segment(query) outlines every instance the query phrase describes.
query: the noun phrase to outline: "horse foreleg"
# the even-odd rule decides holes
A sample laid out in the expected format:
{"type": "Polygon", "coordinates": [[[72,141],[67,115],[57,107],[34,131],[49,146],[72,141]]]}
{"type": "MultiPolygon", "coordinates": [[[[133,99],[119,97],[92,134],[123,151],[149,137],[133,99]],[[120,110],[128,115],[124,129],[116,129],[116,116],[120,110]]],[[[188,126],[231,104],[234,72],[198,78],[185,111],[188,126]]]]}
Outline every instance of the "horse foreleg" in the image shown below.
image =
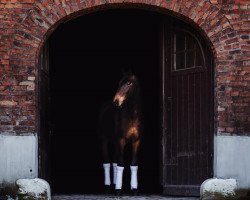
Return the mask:
{"type": "Polygon", "coordinates": [[[110,186],[111,183],[110,178],[110,166],[108,152],[108,141],[102,141],[102,152],[103,160],[104,176],[104,185],[106,186],[110,186]]]}
{"type": "Polygon", "coordinates": [[[116,182],[115,189],[117,190],[117,194],[119,194],[119,192],[122,188],[123,171],[124,169],[124,161],[123,157],[124,149],[126,143],[125,138],[124,140],[123,138],[119,140],[119,143],[117,147],[118,153],[117,157],[118,161],[118,164],[116,170],[117,168],[116,182]]]}
{"type": "Polygon", "coordinates": [[[138,156],[137,158],[140,142],[139,138],[137,141],[136,139],[136,141],[132,143],[132,160],[130,168],[131,170],[131,183],[130,181],[131,186],[131,190],[135,190],[136,191],[138,187],[138,180],[137,176],[138,166],[138,156]]]}
{"type": "Polygon", "coordinates": [[[113,163],[113,184],[116,185],[117,173],[117,163],[113,163]]]}

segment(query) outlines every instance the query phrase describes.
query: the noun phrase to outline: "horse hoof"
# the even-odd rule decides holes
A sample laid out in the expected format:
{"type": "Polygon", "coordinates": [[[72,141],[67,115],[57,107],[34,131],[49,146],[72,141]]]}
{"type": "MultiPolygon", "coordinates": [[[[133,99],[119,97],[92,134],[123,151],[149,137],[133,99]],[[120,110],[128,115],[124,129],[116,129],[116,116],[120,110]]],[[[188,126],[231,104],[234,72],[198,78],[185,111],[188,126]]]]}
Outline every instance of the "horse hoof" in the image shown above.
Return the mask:
{"type": "Polygon", "coordinates": [[[115,196],[121,196],[121,189],[115,189],[115,196]]]}
{"type": "Polygon", "coordinates": [[[104,188],[104,193],[107,195],[111,194],[111,187],[109,185],[105,185],[104,188]]]}
{"type": "Polygon", "coordinates": [[[115,189],[115,184],[111,184],[111,191],[114,195],[115,189]]]}
{"type": "Polygon", "coordinates": [[[138,194],[138,190],[136,189],[132,189],[131,192],[132,192],[132,196],[137,196],[138,194]]]}

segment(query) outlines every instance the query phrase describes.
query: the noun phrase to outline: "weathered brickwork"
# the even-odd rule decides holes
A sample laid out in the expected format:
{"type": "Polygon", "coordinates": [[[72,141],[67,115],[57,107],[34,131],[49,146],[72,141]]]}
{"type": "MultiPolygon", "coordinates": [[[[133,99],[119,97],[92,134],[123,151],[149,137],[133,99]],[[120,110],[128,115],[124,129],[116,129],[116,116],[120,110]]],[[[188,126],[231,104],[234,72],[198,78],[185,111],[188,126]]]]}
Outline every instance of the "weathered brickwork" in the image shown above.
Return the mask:
{"type": "Polygon", "coordinates": [[[193,24],[199,28],[208,41],[214,54],[215,62],[215,115],[216,131],[220,134],[250,134],[250,0],[140,0],[0,0],[0,116],[0,133],[17,134],[32,134],[38,132],[37,122],[38,120],[38,75],[37,58],[41,47],[51,32],[63,21],[96,9],[114,6],[142,6],[170,13],[175,16],[180,17],[193,24]]]}

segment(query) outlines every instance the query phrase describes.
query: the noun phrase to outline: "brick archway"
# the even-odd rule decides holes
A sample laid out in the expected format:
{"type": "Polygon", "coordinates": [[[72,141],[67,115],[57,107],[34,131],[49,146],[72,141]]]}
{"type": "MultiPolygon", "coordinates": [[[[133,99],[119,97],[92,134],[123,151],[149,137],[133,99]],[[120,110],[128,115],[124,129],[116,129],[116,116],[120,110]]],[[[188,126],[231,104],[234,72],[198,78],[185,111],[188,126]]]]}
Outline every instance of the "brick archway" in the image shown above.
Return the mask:
{"type": "MultiPolygon", "coordinates": [[[[6,92],[1,103],[5,108],[7,113],[12,107],[17,113],[12,115],[12,121],[16,122],[12,128],[5,126],[1,127],[3,132],[24,133],[37,133],[37,112],[36,108],[37,100],[37,77],[38,71],[36,63],[40,48],[51,32],[61,23],[88,12],[107,8],[132,7],[154,10],[176,16],[197,27],[210,44],[215,60],[215,104],[216,122],[218,122],[217,133],[244,133],[249,132],[249,129],[247,116],[237,117],[231,112],[236,110],[240,115],[245,105],[243,100],[239,94],[238,86],[247,87],[247,81],[240,82],[244,75],[241,71],[247,63],[243,62],[244,56],[239,40],[240,36],[234,28],[230,21],[223,13],[219,7],[205,0],[183,1],[174,0],[168,1],[163,0],[151,1],[146,0],[126,1],[115,0],[109,1],[94,1],[90,0],[82,1],[77,0],[73,1],[56,0],[55,2],[45,0],[41,1],[26,0],[23,4],[6,4],[6,8],[10,8],[12,12],[10,12],[9,17],[5,24],[7,37],[2,37],[2,42],[7,50],[0,53],[2,57],[1,64],[2,68],[1,71],[4,75],[4,80],[8,86],[13,87],[11,94],[6,92]],[[232,104],[234,102],[239,103],[238,107],[232,104]],[[27,117],[22,121],[22,116],[27,117]],[[22,96],[22,98],[15,96],[17,95],[22,96]],[[23,112],[19,112],[20,108],[23,112]],[[19,121],[23,122],[20,125],[19,121]]],[[[242,96],[247,99],[246,89],[242,96]]]]}
{"type": "MultiPolygon", "coordinates": [[[[42,137],[45,135],[49,135],[46,127],[50,127],[50,123],[44,124],[51,119],[51,124],[53,124],[50,130],[52,130],[53,134],[51,137],[52,144],[57,144],[57,151],[48,149],[41,150],[39,156],[41,159],[43,156],[42,152],[55,152],[51,160],[57,160],[63,152],[63,148],[60,148],[60,137],[55,137],[60,135],[59,127],[63,127],[63,124],[72,124],[76,130],[78,122],[68,119],[64,123],[63,120],[58,120],[61,117],[57,116],[55,117],[56,113],[61,113],[59,108],[58,112],[53,112],[56,110],[56,106],[53,107],[53,102],[58,99],[59,95],[55,90],[59,89],[64,83],[53,85],[55,81],[53,77],[56,79],[60,79],[60,75],[65,69],[66,75],[62,80],[67,80],[67,86],[69,89],[70,82],[74,82],[74,80],[81,80],[81,78],[73,75],[75,72],[80,75],[86,76],[86,74],[91,77],[96,77],[92,81],[96,83],[97,85],[101,83],[103,84],[107,81],[101,79],[103,77],[109,77],[108,79],[113,80],[111,86],[103,88],[109,89],[107,88],[112,88],[115,82],[115,77],[119,77],[120,75],[115,73],[114,69],[110,70],[110,66],[112,66],[113,60],[116,60],[114,68],[119,68],[123,63],[124,58],[128,65],[134,65],[133,63],[136,63],[135,66],[132,67],[138,76],[145,81],[147,76],[151,76],[151,84],[146,87],[145,83],[141,83],[143,88],[148,88],[153,87],[150,93],[148,97],[143,98],[144,104],[149,100],[151,94],[156,98],[162,94],[161,91],[158,91],[158,88],[153,86],[153,79],[155,72],[157,75],[156,81],[160,82],[162,75],[158,72],[157,68],[158,64],[156,63],[150,66],[151,65],[146,64],[151,62],[142,61],[147,59],[148,56],[143,57],[137,56],[139,60],[135,62],[128,57],[130,56],[121,57],[117,57],[117,53],[121,52],[122,55],[126,55],[126,44],[129,43],[130,48],[127,49],[128,55],[134,50],[132,49],[137,49],[137,46],[142,46],[142,48],[145,44],[152,43],[149,41],[154,41],[154,45],[153,44],[150,51],[154,52],[158,55],[155,57],[159,57],[160,52],[157,50],[165,43],[167,44],[168,42],[162,42],[159,47],[155,49],[153,46],[157,44],[159,43],[159,38],[156,36],[160,33],[163,33],[163,30],[158,30],[164,25],[162,24],[163,20],[166,28],[166,32],[165,38],[171,38],[167,35],[167,31],[174,23],[173,31],[174,33],[175,28],[190,30],[191,33],[196,33],[196,31],[186,24],[172,17],[159,14],[155,12],[135,9],[131,10],[132,9],[113,9],[109,10],[106,10],[89,14],[67,22],[61,25],[49,39],[45,46],[47,46],[51,49],[51,53],[47,58],[46,49],[41,59],[45,65],[41,65],[41,69],[40,75],[42,79],[40,93],[42,95],[41,99],[42,99],[41,103],[43,106],[44,102],[48,102],[48,106],[50,101],[47,101],[47,98],[42,98],[51,96],[51,103],[50,105],[51,111],[49,110],[46,111],[46,105],[41,109],[40,116],[40,123],[41,121],[40,128],[41,128],[39,133],[40,139],[39,141],[49,141],[48,137],[42,137]],[[102,62],[96,65],[94,60],[99,60],[98,57],[94,59],[92,58],[89,63],[84,62],[91,56],[84,57],[85,53],[81,53],[80,60],[75,57],[68,60],[70,62],[66,65],[63,64],[68,62],[67,61],[63,62],[59,60],[64,60],[63,57],[66,57],[74,52],[77,52],[79,47],[81,52],[85,52],[88,54],[92,54],[92,46],[93,48],[93,54],[100,52],[103,46],[106,50],[100,54],[105,54],[110,51],[105,47],[112,46],[112,43],[119,43],[119,47],[114,47],[115,53],[111,55],[111,57],[107,56],[109,61],[105,63],[106,58],[100,59],[102,62]],[[57,58],[57,56],[53,52],[61,52],[63,48],[57,48],[59,44],[64,44],[69,43],[73,45],[65,48],[64,53],[65,56],[57,58]],[[158,34],[147,37],[146,35],[143,43],[139,42],[143,36],[147,34],[152,31],[158,34]],[[45,68],[48,58],[51,58],[51,74],[47,73],[49,71],[45,70],[48,69],[50,64],[45,68]],[[80,70],[82,66],[89,66],[93,69],[97,69],[91,74],[91,69],[83,68],[82,67],[83,71],[80,70]],[[138,65],[143,66],[143,72],[136,70],[138,65]],[[116,15],[112,15],[112,17],[106,18],[109,13],[116,13],[116,15]],[[46,118],[46,113],[52,113],[51,114],[52,118],[46,118]],[[77,24],[78,28],[74,29],[72,26],[73,24],[77,24]],[[51,88],[51,93],[44,89],[44,88],[51,88]],[[63,36],[56,34],[62,30],[63,36]],[[112,72],[110,77],[108,75],[104,75],[108,72],[112,72]],[[136,23],[135,22],[138,17],[141,19],[141,20],[136,23]],[[149,27],[148,29],[143,28],[143,24],[149,27]],[[87,45],[88,41],[91,41],[91,46],[87,45]],[[102,29],[96,29],[93,27],[102,27],[102,29]],[[90,32],[90,35],[85,35],[86,32],[90,32]],[[93,16],[99,16],[98,20],[93,16]],[[80,23],[83,19],[86,23],[80,23]],[[51,77],[50,81],[45,77],[51,77]],[[72,81],[70,81],[70,77],[74,77],[72,81]],[[127,41],[125,45],[123,43],[124,40],[127,41]],[[64,28],[69,27],[68,31],[64,28]],[[157,27],[151,24],[157,24],[157,27]],[[62,38],[60,42],[57,39],[62,38]],[[53,42],[54,39],[59,42],[53,42]],[[103,41],[109,41],[107,44],[103,41]],[[101,77],[97,75],[102,73],[101,77]],[[48,84],[51,83],[51,84],[46,87],[46,84],[48,84]],[[134,47],[133,44],[138,44],[134,47]],[[53,88],[58,88],[55,89],[53,93],[53,88]],[[181,24],[177,26],[178,22],[181,24]],[[79,67],[76,67],[78,64],[79,62],[79,67]],[[89,27],[88,24],[92,24],[89,27]],[[119,37],[116,39],[116,35],[119,37]],[[96,42],[97,46],[94,46],[96,42]],[[58,65],[58,62],[62,63],[58,65]],[[100,67],[104,65],[106,67],[100,67]],[[151,69],[149,73],[148,69],[151,69]],[[141,15],[142,12],[144,15],[141,15]],[[69,68],[70,65],[70,70],[68,70],[69,68]],[[106,31],[108,34],[106,35],[106,31]],[[56,44],[55,46],[52,44],[56,44]],[[74,61],[78,60],[78,62],[74,61]],[[73,69],[75,65],[75,69],[73,69]],[[59,121],[59,123],[55,122],[59,121]],[[101,43],[104,42],[105,44],[101,43]],[[69,74],[74,73],[71,75],[69,74]],[[144,16],[140,17],[139,16],[144,16]]],[[[61,116],[73,116],[79,114],[79,118],[84,119],[84,126],[86,127],[96,119],[94,118],[90,118],[91,114],[83,114],[88,112],[88,110],[92,113],[94,113],[97,118],[98,114],[92,107],[99,107],[100,102],[96,102],[93,106],[91,103],[87,103],[90,109],[81,110],[81,107],[84,107],[86,101],[83,98],[79,103],[78,108],[74,108],[75,102],[70,103],[70,98],[69,100],[61,106],[68,105],[65,107],[70,107],[70,110],[72,110],[72,114],[66,112],[67,108],[65,108],[64,114],[61,116]]],[[[87,80],[87,76],[81,83],[72,85],[70,88],[77,90],[83,94],[87,95],[87,98],[92,99],[93,103],[95,100],[93,99],[102,99],[103,97],[102,92],[97,92],[96,95],[98,96],[92,96],[92,94],[86,91],[86,94],[84,91],[84,80],[87,80]],[[77,85],[81,88],[77,89],[77,85]]],[[[150,166],[150,162],[154,163],[153,166],[159,165],[160,163],[158,160],[154,161],[154,158],[147,159],[148,162],[142,161],[140,165],[146,166],[150,166]]],[[[60,192],[59,188],[59,180],[52,172],[51,180],[55,181],[51,183],[54,184],[55,188],[58,188],[58,193],[60,192]]],[[[95,141],[94,141],[85,137],[76,140],[82,141],[82,145],[86,147],[88,144],[84,144],[84,140],[91,144],[95,144],[95,141]]],[[[51,167],[52,171],[61,171],[55,166],[63,166],[63,163],[59,164],[57,161],[55,165],[51,167]]],[[[43,162],[40,162],[40,172],[49,165],[43,162]]],[[[150,125],[146,125],[144,135],[146,136],[150,131],[150,125]]],[[[208,141],[213,141],[213,131],[209,130],[209,134],[205,133],[204,135],[212,135],[211,136],[208,141]]],[[[206,47],[203,49],[208,53],[205,55],[209,55],[209,50],[207,52],[207,46],[201,38],[200,40],[206,47]]],[[[162,140],[158,139],[157,142],[158,145],[155,145],[155,148],[151,148],[152,152],[160,146],[158,143],[162,140]]],[[[80,155],[87,159],[87,155],[83,154],[88,150],[85,148],[80,155]]],[[[93,165],[93,162],[88,164],[90,165],[93,171],[100,171],[98,170],[94,170],[97,165],[93,165]]],[[[144,117],[147,118],[155,114],[149,114],[146,110],[144,117]]],[[[71,133],[72,137],[70,135],[70,138],[74,137],[74,130],[70,130],[66,131],[71,133]]],[[[155,112],[159,110],[159,116],[161,111],[160,107],[154,107],[155,112]]],[[[87,129],[83,129],[79,132],[87,134],[88,130],[87,129]]],[[[148,51],[144,48],[136,51],[142,53],[142,55],[144,51],[148,51]]],[[[73,151],[69,154],[76,156],[79,152],[73,151]]],[[[88,86],[88,91],[96,91],[92,87],[88,86]]],[[[155,131],[153,135],[161,134],[161,131],[155,131]]],[[[152,184],[153,181],[149,183],[157,190],[156,185],[158,184],[152,184]]],[[[65,93],[66,95],[70,95],[71,91],[66,91],[62,93],[65,93]]],[[[67,140],[68,144],[73,144],[77,142],[75,142],[67,140]]],[[[95,154],[93,149],[93,154],[92,155],[98,159],[99,156],[95,154]]],[[[210,57],[210,56],[204,59],[209,63],[210,57]]],[[[212,103],[212,98],[208,95],[206,99],[209,99],[212,103]]],[[[209,168],[212,172],[212,164],[208,164],[209,168]]],[[[88,179],[88,174],[84,175],[83,178],[88,179]]],[[[147,182],[147,177],[143,182],[146,186],[147,182]]],[[[155,142],[152,140],[150,140],[149,144],[153,144],[155,142]]],[[[209,71],[214,67],[206,67],[209,71]]],[[[42,147],[43,142],[40,142],[39,148],[42,147]]],[[[146,151],[142,149],[142,153],[146,155],[146,151]]],[[[155,171],[159,172],[157,166],[156,169],[151,171],[155,171]]],[[[62,101],[63,101],[64,97],[61,97],[59,101],[62,101]]],[[[150,189],[145,190],[143,185],[142,190],[149,191],[150,189]]],[[[42,176],[41,172],[41,177],[47,179],[46,176],[42,176]]],[[[212,149],[212,145],[208,145],[210,150],[211,147],[212,149]]],[[[144,145],[144,149],[150,149],[150,147],[146,148],[144,145]]],[[[154,59],[160,62],[159,58],[154,59]]],[[[212,107],[208,110],[212,112],[212,107]]],[[[69,170],[72,171],[71,176],[73,176],[73,170],[69,170]]],[[[93,179],[99,180],[99,178],[97,177],[93,179]]],[[[151,106],[153,107],[154,103],[152,102],[151,106]]],[[[152,124],[154,120],[152,118],[151,122],[152,124]]],[[[195,83],[198,85],[202,85],[203,84],[195,83]]],[[[167,144],[166,143],[166,147],[171,145],[167,144]]],[[[58,178],[63,176],[62,173],[58,178]]],[[[211,85],[210,81],[207,85],[211,85]]],[[[81,99],[80,95],[77,99],[81,99]]],[[[154,154],[156,158],[158,154],[154,154]]],[[[210,155],[210,153],[206,153],[206,155],[210,155]]],[[[67,170],[71,169],[67,166],[67,170]]],[[[145,173],[142,177],[146,176],[146,173],[145,173]]],[[[99,91],[103,90],[100,87],[99,91]]],[[[144,140],[147,141],[147,136],[144,140]]],[[[104,91],[105,95],[108,93],[104,91]]],[[[59,102],[55,105],[61,104],[59,102]]],[[[161,120],[159,119],[156,121],[158,122],[161,120]]],[[[200,38],[199,34],[196,35],[200,38]]],[[[186,90],[192,90],[191,88],[186,90]]],[[[209,91],[213,91],[213,89],[209,90],[209,91]]],[[[200,96],[197,94],[196,92],[196,96],[200,96]]],[[[46,169],[44,173],[46,175],[46,169]]],[[[211,120],[205,120],[208,121],[213,121],[211,120]]],[[[90,79],[87,83],[91,81],[90,79]]],[[[173,85],[178,85],[174,83],[173,85]]],[[[154,118],[157,119],[157,116],[154,118]]],[[[212,157],[209,158],[212,160],[212,157]]],[[[207,65],[211,66],[211,64],[207,65]]],[[[66,126],[64,130],[68,128],[66,128],[66,126]]],[[[60,167],[61,169],[64,167],[60,167]]],[[[210,75],[206,76],[209,77],[210,75]]],[[[197,80],[197,78],[194,79],[197,80]]],[[[206,128],[208,130],[210,129],[206,128]]],[[[143,172],[140,173],[143,174],[143,172]]]]}

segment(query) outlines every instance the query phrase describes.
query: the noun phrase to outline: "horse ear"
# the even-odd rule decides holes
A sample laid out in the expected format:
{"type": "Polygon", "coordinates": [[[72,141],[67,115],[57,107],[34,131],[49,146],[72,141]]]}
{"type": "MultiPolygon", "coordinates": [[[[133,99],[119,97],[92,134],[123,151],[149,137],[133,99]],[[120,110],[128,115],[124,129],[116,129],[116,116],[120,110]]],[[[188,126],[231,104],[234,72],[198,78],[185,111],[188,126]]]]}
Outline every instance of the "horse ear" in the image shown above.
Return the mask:
{"type": "Polygon", "coordinates": [[[129,68],[128,74],[131,75],[133,74],[132,70],[133,69],[129,68]]]}
{"type": "Polygon", "coordinates": [[[120,70],[122,71],[122,75],[124,76],[129,75],[127,76],[133,75],[133,72],[131,67],[124,67],[120,70]]]}
{"type": "Polygon", "coordinates": [[[124,67],[120,70],[122,71],[122,75],[125,76],[132,74],[129,72],[132,70],[128,69],[130,68],[124,67]]]}
{"type": "Polygon", "coordinates": [[[121,71],[123,76],[127,75],[126,74],[126,72],[124,68],[122,68],[121,71]]]}

